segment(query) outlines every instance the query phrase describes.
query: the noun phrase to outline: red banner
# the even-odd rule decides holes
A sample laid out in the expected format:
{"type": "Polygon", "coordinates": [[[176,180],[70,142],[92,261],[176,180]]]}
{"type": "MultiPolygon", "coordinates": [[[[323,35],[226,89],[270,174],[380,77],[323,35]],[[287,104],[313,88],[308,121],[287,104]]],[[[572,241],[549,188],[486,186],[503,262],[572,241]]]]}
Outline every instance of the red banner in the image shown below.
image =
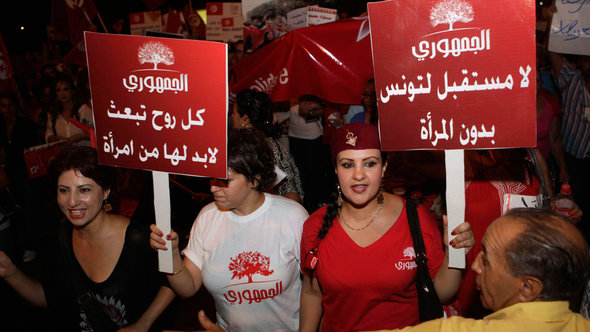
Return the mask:
{"type": "Polygon", "coordinates": [[[11,94],[17,92],[17,87],[13,77],[14,72],[11,64],[10,57],[7,50],[3,39],[0,34],[0,94],[11,94]]]}
{"type": "Polygon", "coordinates": [[[223,178],[227,175],[226,157],[227,133],[227,46],[223,43],[135,36],[102,34],[85,32],[98,154],[101,164],[182,174],[223,178]]]}
{"type": "Polygon", "coordinates": [[[430,149],[477,149],[519,147],[532,147],[536,145],[535,60],[535,4],[533,0],[501,0],[492,2],[481,0],[432,0],[426,1],[398,0],[368,4],[371,31],[382,148],[386,150],[430,149]]]}
{"type": "Polygon", "coordinates": [[[321,25],[293,30],[243,59],[230,68],[230,91],[233,96],[243,89],[250,88],[268,93],[273,101],[283,101],[305,94],[313,94],[331,102],[347,104],[360,104],[362,92],[367,81],[373,74],[368,17],[359,17],[321,25]]]}

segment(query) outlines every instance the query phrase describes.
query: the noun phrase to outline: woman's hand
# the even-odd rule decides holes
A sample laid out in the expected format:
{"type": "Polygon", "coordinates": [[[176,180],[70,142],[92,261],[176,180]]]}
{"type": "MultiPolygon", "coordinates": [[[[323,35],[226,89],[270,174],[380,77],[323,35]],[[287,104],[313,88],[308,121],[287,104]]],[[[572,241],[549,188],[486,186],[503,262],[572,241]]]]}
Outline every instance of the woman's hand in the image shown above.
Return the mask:
{"type": "MultiPolygon", "coordinates": [[[[158,250],[169,250],[166,246],[166,242],[163,237],[164,235],[162,231],[154,224],[150,225],[151,232],[150,237],[150,245],[153,249],[158,250]]],[[[170,234],[166,235],[166,239],[171,241],[173,250],[178,248],[179,238],[176,232],[172,230],[170,234]]]]}
{"type": "Polygon", "coordinates": [[[225,332],[225,330],[223,329],[218,325],[212,322],[206,315],[203,310],[200,310],[198,314],[198,318],[200,323],[205,330],[200,331],[203,332],[225,332]]]}
{"type": "Polygon", "coordinates": [[[461,248],[465,248],[466,255],[474,245],[475,241],[474,236],[469,223],[468,222],[464,222],[459,225],[453,230],[452,235],[456,235],[454,239],[449,242],[447,233],[448,225],[448,217],[445,215],[443,215],[443,219],[444,233],[443,235],[445,247],[449,245],[457,249],[461,248]]]}
{"type": "Polygon", "coordinates": [[[13,263],[9,257],[2,251],[0,251],[0,277],[5,278],[9,277],[15,274],[17,270],[17,268],[13,263]]]}

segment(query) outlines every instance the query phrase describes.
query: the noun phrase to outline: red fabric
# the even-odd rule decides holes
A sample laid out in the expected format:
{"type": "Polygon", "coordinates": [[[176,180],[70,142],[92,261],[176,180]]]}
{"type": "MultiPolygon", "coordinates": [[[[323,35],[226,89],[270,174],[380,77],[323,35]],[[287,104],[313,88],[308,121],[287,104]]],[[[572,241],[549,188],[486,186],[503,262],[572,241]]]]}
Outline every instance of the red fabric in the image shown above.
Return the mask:
{"type": "Polygon", "coordinates": [[[332,157],[332,161],[340,151],[347,150],[357,150],[376,149],[380,149],[379,134],[377,126],[360,122],[355,122],[340,127],[333,132],[330,145],[332,157]]]}
{"type": "MultiPolygon", "coordinates": [[[[236,82],[230,82],[230,92],[235,95],[243,89],[248,88],[266,92],[273,101],[284,101],[306,94],[312,94],[330,102],[346,104],[357,104],[367,82],[373,75],[369,30],[367,17],[345,20],[293,30],[241,60],[229,68],[236,78],[236,82]]],[[[244,28],[245,36],[248,32],[248,28],[244,28]]]]}
{"type": "Polygon", "coordinates": [[[16,93],[17,89],[16,84],[13,78],[14,71],[13,70],[8,52],[4,43],[2,36],[0,34],[0,93],[5,94],[16,93]]]}
{"type": "Polygon", "coordinates": [[[71,122],[89,135],[90,145],[91,147],[96,148],[96,136],[95,131],[92,127],[85,124],[77,120],[72,118],[70,121],[71,122]]]}
{"type": "Polygon", "coordinates": [[[553,121],[559,121],[559,115],[561,110],[557,96],[554,96],[542,89],[540,92],[542,100],[542,113],[537,118],[537,147],[545,159],[550,156],[551,152],[549,133],[550,126],[553,121]]]}
{"type": "MultiPolygon", "coordinates": [[[[465,273],[458,293],[455,301],[451,304],[462,316],[479,318],[491,313],[482,307],[478,292],[475,288],[475,278],[476,274],[470,267],[477,255],[481,250],[481,241],[489,225],[502,214],[502,201],[499,192],[493,184],[488,181],[471,181],[468,185],[465,196],[466,203],[465,218],[471,224],[471,228],[474,235],[475,244],[466,257],[466,263],[468,268],[465,273]]],[[[533,177],[533,182],[528,185],[525,190],[517,194],[526,195],[537,195],[540,190],[539,184],[537,179],[533,177]]],[[[513,190],[510,193],[518,193],[513,190]]]]}
{"type": "Polygon", "coordinates": [[[51,20],[51,24],[55,29],[68,37],[72,45],[76,45],[80,40],[83,40],[83,31],[88,30],[92,25],[92,21],[95,17],[97,13],[97,10],[93,0],[74,0],[70,1],[62,0],[53,0],[52,3],[51,20]]]}
{"type": "MultiPolygon", "coordinates": [[[[322,331],[347,331],[393,329],[416,324],[419,320],[417,298],[415,283],[416,273],[414,259],[407,248],[413,248],[405,207],[394,224],[378,241],[363,249],[353,242],[336,219],[324,239],[319,242],[316,275],[322,287],[322,303],[324,310],[322,331]]],[[[421,205],[418,210],[427,253],[430,272],[433,277],[444,259],[444,252],[442,248],[442,238],[436,222],[421,205]]],[[[304,224],[301,251],[302,257],[318,244],[317,234],[322,225],[324,215],[326,211],[325,207],[314,213],[304,224]]],[[[310,271],[304,270],[302,265],[302,270],[306,275],[310,275],[310,271]]]]}
{"type": "Polygon", "coordinates": [[[190,13],[190,9],[187,4],[182,11],[169,8],[167,15],[167,19],[165,29],[166,32],[178,34],[184,34],[188,33],[186,26],[190,13]]]}

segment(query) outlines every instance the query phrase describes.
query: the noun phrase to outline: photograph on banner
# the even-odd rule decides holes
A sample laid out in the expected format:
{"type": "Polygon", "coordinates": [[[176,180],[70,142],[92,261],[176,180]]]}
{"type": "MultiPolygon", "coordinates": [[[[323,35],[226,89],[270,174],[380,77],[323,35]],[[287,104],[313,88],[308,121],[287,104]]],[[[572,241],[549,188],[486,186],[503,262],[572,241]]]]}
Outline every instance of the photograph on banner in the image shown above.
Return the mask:
{"type": "Polygon", "coordinates": [[[93,33],[86,32],[85,36],[88,55],[88,64],[99,160],[101,164],[138,169],[152,170],[171,173],[209,177],[226,178],[227,174],[226,160],[227,142],[227,45],[222,43],[190,40],[93,33]]]}
{"type": "Polygon", "coordinates": [[[288,32],[295,29],[332,22],[338,20],[338,14],[336,9],[318,7],[317,1],[305,0],[298,1],[252,0],[242,0],[243,26],[243,31],[244,49],[246,53],[251,53],[265,46],[272,41],[284,35],[288,32]]]}
{"type": "Polygon", "coordinates": [[[226,42],[235,42],[242,40],[243,36],[241,8],[241,3],[237,2],[208,2],[206,5],[207,22],[206,29],[206,40],[226,42]]]}
{"type": "Polygon", "coordinates": [[[272,44],[244,58],[230,67],[230,98],[243,89],[249,88],[267,93],[273,101],[284,101],[306,94],[313,94],[329,102],[345,104],[359,104],[365,84],[373,75],[373,70],[368,17],[358,17],[291,31],[272,44]],[[329,54],[324,50],[330,50],[329,54]]]}
{"type": "Polygon", "coordinates": [[[569,54],[590,55],[590,1],[586,0],[555,0],[555,4],[557,12],[553,14],[549,36],[548,50],[553,52],[569,54]]]}
{"type": "Polygon", "coordinates": [[[480,0],[434,0],[426,1],[398,0],[368,4],[381,140],[383,150],[444,149],[482,149],[516,147],[532,147],[536,146],[535,49],[535,8],[533,0],[501,0],[492,2],[480,0]]]}

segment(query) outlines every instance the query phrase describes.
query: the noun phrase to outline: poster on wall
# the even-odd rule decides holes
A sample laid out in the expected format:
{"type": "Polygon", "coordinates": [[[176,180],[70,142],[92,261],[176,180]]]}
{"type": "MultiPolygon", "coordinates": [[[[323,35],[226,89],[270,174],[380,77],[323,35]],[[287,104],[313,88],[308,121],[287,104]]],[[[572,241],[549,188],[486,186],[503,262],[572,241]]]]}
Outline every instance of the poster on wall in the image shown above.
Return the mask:
{"type": "Polygon", "coordinates": [[[396,0],[368,4],[382,148],[388,150],[433,149],[480,149],[518,147],[532,147],[536,146],[535,51],[535,5],[533,0],[501,0],[492,2],[480,0],[432,0],[426,1],[396,0]]]}
{"type": "Polygon", "coordinates": [[[227,174],[226,160],[227,126],[227,44],[201,41],[93,33],[85,32],[87,54],[99,163],[108,165],[190,175],[225,178],[227,174]]]}

